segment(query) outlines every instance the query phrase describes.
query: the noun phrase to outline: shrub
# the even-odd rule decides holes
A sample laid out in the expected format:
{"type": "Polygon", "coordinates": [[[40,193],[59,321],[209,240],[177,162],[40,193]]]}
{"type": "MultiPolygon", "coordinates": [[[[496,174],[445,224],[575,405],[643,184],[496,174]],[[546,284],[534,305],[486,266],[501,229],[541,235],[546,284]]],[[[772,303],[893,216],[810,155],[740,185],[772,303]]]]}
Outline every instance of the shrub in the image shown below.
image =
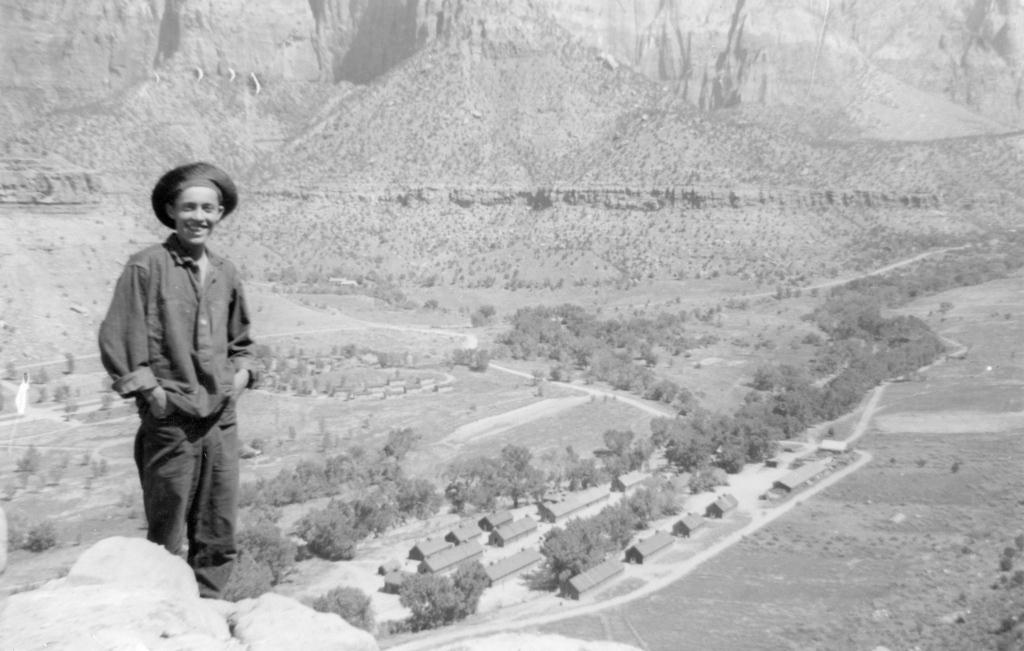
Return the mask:
{"type": "Polygon", "coordinates": [[[249,598],[255,598],[271,590],[272,586],[272,572],[266,564],[260,563],[254,558],[243,551],[239,555],[228,583],[223,592],[223,599],[234,602],[249,598]]]}
{"type": "Polygon", "coordinates": [[[372,632],[375,626],[374,615],[370,597],[358,589],[351,587],[338,587],[319,597],[313,603],[313,607],[317,612],[334,613],[350,624],[364,630],[372,632]]]}
{"type": "Polygon", "coordinates": [[[34,445],[30,445],[26,451],[16,462],[16,471],[31,474],[38,472],[41,464],[41,454],[34,445]]]}
{"type": "Polygon", "coordinates": [[[243,529],[238,535],[238,547],[245,555],[250,557],[256,562],[267,566],[271,574],[271,583],[275,585],[281,581],[291,570],[295,566],[296,546],[290,540],[283,536],[280,530],[273,524],[264,520],[253,526],[243,529]]]}
{"type": "Polygon", "coordinates": [[[23,545],[23,548],[29,551],[36,552],[41,552],[56,546],[57,542],[56,527],[48,520],[37,523],[28,529],[23,545]]]}
{"type": "Polygon", "coordinates": [[[311,512],[300,521],[297,527],[298,534],[306,541],[310,552],[329,561],[350,560],[355,557],[357,542],[351,512],[345,505],[332,501],[327,508],[311,512]]]}

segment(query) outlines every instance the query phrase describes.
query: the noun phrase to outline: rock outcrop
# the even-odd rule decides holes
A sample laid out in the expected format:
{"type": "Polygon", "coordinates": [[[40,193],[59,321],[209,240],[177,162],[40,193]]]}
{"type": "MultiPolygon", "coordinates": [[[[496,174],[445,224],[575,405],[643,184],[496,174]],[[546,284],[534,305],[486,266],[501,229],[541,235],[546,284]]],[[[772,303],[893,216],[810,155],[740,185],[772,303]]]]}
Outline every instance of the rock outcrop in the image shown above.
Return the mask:
{"type": "Polygon", "coordinates": [[[318,613],[289,598],[269,594],[235,604],[201,599],[191,570],[183,560],[142,539],[114,537],[98,542],[81,556],[65,577],[51,582],[36,590],[12,595],[0,607],[0,639],[6,649],[65,649],[105,651],[116,649],[234,651],[294,648],[371,651],[378,648],[371,635],[349,625],[337,616],[318,613]]]}
{"type": "Polygon", "coordinates": [[[153,0],[149,2],[98,0],[52,3],[16,0],[0,9],[0,69],[5,69],[0,112],[11,124],[33,115],[35,109],[104,100],[148,78],[177,74],[247,83],[253,74],[262,83],[309,81],[366,83],[379,77],[438,40],[487,52],[529,51],[539,34],[534,16],[547,13],[553,30],[556,25],[604,52],[606,61],[622,62],[667,85],[692,102],[710,109],[738,104],[812,104],[828,98],[838,106],[868,93],[878,101],[923,106],[939,97],[1001,123],[1023,124],[1021,89],[1024,78],[1024,11],[1020,3],[983,0],[938,0],[932,3],[894,3],[887,1],[777,3],[766,0],[642,0],[626,3],[616,0],[484,1],[448,0],[276,0],[255,4],[238,0],[153,0]],[[902,84],[928,95],[917,99],[894,86],[902,84]]]}
{"type": "Polygon", "coordinates": [[[619,643],[607,641],[584,641],[553,634],[547,635],[520,633],[502,633],[496,635],[455,643],[451,645],[440,647],[439,651],[516,651],[528,649],[534,649],[548,651],[637,651],[636,647],[619,643]]]}
{"type": "Polygon", "coordinates": [[[9,158],[0,160],[0,203],[43,204],[78,204],[98,202],[102,185],[99,175],[93,172],[77,169],[69,165],[61,166],[49,162],[36,159],[9,158]]]}

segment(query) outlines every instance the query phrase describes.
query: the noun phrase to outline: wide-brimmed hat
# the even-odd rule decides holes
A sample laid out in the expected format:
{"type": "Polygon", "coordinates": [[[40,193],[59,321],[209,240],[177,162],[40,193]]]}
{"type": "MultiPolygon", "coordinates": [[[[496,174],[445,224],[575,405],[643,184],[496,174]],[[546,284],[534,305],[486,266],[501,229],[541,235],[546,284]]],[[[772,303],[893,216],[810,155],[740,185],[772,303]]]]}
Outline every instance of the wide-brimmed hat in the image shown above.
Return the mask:
{"type": "Polygon", "coordinates": [[[168,227],[174,229],[176,224],[167,213],[166,206],[173,203],[178,193],[183,189],[192,185],[204,185],[211,184],[219,190],[222,205],[224,209],[222,218],[226,217],[237,207],[238,197],[236,186],[227,173],[212,164],[204,162],[196,162],[177,167],[165,173],[155,185],[151,195],[152,207],[157,218],[168,227]]]}

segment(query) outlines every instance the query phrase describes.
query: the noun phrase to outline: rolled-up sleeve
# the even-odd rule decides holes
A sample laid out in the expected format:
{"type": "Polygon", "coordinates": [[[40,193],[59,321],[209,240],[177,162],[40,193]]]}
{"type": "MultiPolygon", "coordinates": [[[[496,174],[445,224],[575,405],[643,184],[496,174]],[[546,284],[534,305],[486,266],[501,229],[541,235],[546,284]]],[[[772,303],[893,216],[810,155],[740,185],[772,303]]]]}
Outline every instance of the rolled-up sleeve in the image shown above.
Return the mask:
{"type": "Polygon", "coordinates": [[[99,342],[102,363],[113,380],[112,389],[124,398],[157,386],[157,381],[149,365],[148,337],[146,311],[146,268],[140,265],[129,263],[118,280],[110,307],[100,327],[99,342]]]}
{"type": "Polygon", "coordinates": [[[236,372],[242,370],[246,370],[250,373],[247,388],[251,388],[258,383],[259,367],[254,356],[254,344],[250,335],[250,317],[241,282],[236,279],[228,317],[228,356],[236,372]]]}

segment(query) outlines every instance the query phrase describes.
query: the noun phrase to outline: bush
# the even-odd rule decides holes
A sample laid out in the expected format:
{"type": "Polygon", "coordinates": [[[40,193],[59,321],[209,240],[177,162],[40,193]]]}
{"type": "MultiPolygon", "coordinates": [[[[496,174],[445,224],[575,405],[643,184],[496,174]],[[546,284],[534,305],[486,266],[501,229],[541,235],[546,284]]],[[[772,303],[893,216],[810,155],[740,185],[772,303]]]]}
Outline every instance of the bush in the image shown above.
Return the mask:
{"type": "Polygon", "coordinates": [[[373,610],[370,597],[358,589],[350,587],[338,587],[319,597],[313,603],[313,607],[317,612],[334,613],[350,624],[364,630],[372,632],[375,626],[373,610]]]}
{"type": "Polygon", "coordinates": [[[295,564],[296,550],[296,545],[282,535],[281,531],[273,524],[264,520],[253,526],[243,529],[238,535],[238,546],[242,553],[251,558],[256,562],[265,565],[271,571],[271,584],[276,585],[291,571],[295,564]]]}
{"type": "Polygon", "coordinates": [[[239,555],[230,578],[222,596],[225,600],[234,602],[249,598],[256,598],[272,589],[272,572],[266,564],[260,563],[254,558],[243,551],[239,555]]]}
{"type": "Polygon", "coordinates": [[[23,543],[23,548],[29,551],[36,552],[41,552],[56,546],[57,540],[56,529],[52,522],[47,520],[38,523],[29,528],[23,543]]]}
{"type": "Polygon", "coordinates": [[[315,555],[330,561],[349,560],[355,557],[357,542],[351,512],[345,505],[332,501],[327,508],[311,512],[300,521],[297,528],[298,533],[307,543],[309,551],[315,555]]]}
{"type": "Polygon", "coordinates": [[[16,471],[31,474],[37,473],[41,465],[41,454],[34,445],[30,445],[24,454],[16,462],[16,471]]]}

